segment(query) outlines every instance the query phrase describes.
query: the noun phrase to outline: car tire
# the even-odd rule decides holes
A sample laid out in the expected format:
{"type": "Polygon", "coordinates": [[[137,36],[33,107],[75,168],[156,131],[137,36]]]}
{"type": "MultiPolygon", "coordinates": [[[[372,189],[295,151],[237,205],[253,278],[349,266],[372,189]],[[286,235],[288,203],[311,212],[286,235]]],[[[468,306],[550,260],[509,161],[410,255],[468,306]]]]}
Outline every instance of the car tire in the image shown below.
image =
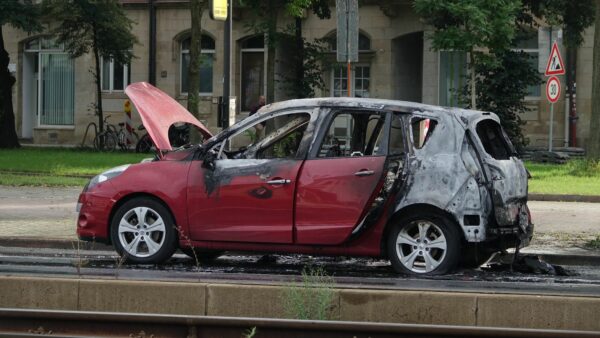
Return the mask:
{"type": "Polygon", "coordinates": [[[440,275],[453,271],[457,265],[460,255],[460,236],[456,224],[444,216],[433,214],[417,214],[400,219],[393,227],[388,237],[387,246],[388,256],[394,270],[399,273],[414,275],[440,275]]]}
{"type": "Polygon", "coordinates": [[[177,237],[173,218],[167,208],[161,203],[154,199],[146,197],[139,197],[128,201],[118,208],[111,222],[111,236],[112,242],[117,252],[127,262],[137,264],[156,264],[164,262],[172,256],[176,249],[177,237]],[[140,223],[139,219],[143,219],[140,223]]]}
{"type": "Polygon", "coordinates": [[[224,251],[212,250],[208,250],[196,248],[186,247],[180,247],[180,251],[189,257],[193,259],[197,259],[202,262],[208,262],[214,260],[220,256],[224,253],[224,251]]]}
{"type": "Polygon", "coordinates": [[[472,269],[480,267],[483,264],[489,261],[490,259],[496,252],[484,246],[484,243],[467,243],[463,248],[461,252],[461,256],[459,262],[460,267],[465,268],[472,269]]]}

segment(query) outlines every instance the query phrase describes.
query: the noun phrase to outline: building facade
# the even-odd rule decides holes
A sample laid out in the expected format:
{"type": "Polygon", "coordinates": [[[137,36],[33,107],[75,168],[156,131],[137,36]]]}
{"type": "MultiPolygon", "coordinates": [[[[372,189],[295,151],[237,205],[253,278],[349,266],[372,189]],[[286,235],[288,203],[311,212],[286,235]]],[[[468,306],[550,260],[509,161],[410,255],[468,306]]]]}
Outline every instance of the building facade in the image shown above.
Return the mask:
{"type": "MultiPolygon", "coordinates": [[[[352,96],[405,100],[440,105],[457,105],[454,90],[462,86],[466,69],[466,54],[449,51],[434,51],[428,38],[432,28],[423,24],[412,8],[410,1],[367,1],[359,9],[360,23],[359,61],[352,66],[352,96]]],[[[17,132],[20,137],[39,144],[81,144],[89,122],[98,122],[92,107],[96,97],[94,79],[91,72],[94,62],[92,54],[72,60],[60,45],[56,45],[48,34],[31,35],[8,27],[5,31],[5,41],[11,60],[10,68],[17,80],[13,90],[17,132]]],[[[155,68],[156,86],[186,105],[188,83],[186,69],[189,62],[189,38],[191,18],[185,1],[154,0],[156,32],[155,68]]],[[[264,37],[247,28],[252,20],[252,10],[234,7],[232,30],[232,94],[237,100],[237,120],[244,118],[250,109],[266,91],[267,59],[264,37]]],[[[102,99],[105,113],[112,124],[124,121],[123,105],[126,99],[123,89],[130,83],[150,80],[151,13],[147,0],[122,0],[126,13],[135,22],[133,30],[139,41],[132,49],[136,57],[129,65],[121,65],[102,59],[102,99]]],[[[203,33],[202,44],[203,61],[200,71],[201,119],[213,132],[218,130],[217,116],[219,97],[223,95],[224,23],[211,20],[205,12],[202,22],[203,33]]],[[[585,31],[585,39],[577,54],[577,146],[584,146],[589,133],[591,107],[593,27],[585,31]]],[[[530,109],[521,116],[527,123],[524,128],[532,146],[548,145],[549,105],[545,97],[545,83],[530,88],[525,100],[530,109]]],[[[544,70],[549,56],[551,43],[557,38],[557,29],[544,27],[532,32],[530,39],[514,47],[531,55],[541,74],[544,70]]],[[[310,40],[336,36],[336,17],[322,20],[309,11],[302,20],[302,37],[310,40]]],[[[346,96],[347,68],[334,65],[323,72],[326,88],[317,92],[317,96],[346,96]]],[[[562,75],[563,93],[554,110],[554,146],[565,146],[567,124],[564,94],[565,79],[562,75]]],[[[276,87],[275,100],[288,99],[279,74],[285,72],[287,53],[281,45],[277,50],[275,60],[276,87]]],[[[282,14],[277,20],[280,28],[293,23],[292,19],[282,14]]],[[[140,124],[139,116],[133,115],[134,126],[140,124]]]]}

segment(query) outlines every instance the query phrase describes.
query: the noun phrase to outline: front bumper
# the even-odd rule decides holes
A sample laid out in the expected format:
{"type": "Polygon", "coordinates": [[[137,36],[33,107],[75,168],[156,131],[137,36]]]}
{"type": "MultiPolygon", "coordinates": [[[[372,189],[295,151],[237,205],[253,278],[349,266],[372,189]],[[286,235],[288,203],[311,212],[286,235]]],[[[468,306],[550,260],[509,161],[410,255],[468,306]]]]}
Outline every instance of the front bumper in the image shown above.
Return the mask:
{"type": "Polygon", "coordinates": [[[115,201],[107,194],[97,191],[92,192],[84,191],[79,196],[77,208],[79,211],[77,221],[77,228],[76,232],[79,240],[104,243],[110,243],[110,238],[109,227],[111,211],[114,205],[115,201]]]}

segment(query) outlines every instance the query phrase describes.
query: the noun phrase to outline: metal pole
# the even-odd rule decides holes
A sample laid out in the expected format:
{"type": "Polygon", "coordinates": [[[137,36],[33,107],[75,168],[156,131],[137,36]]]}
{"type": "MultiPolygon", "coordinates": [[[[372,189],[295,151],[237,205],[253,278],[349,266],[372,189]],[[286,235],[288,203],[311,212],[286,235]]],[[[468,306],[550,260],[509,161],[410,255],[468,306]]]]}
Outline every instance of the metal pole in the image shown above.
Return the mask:
{"type": "Polygon", "coordinates": [[[231,19],[233,2],[228,0],[228,13],[227,18],[224,24],[224,60],[223,65],[224,69],[223,72],[224,76],[223,79],[223,108],[221,112],[221,116],[217,117],[221,120],[221,125],[223,129],[227,128],[229,125],[229,104],[231,76],[231,31],[232,17],[231,19]]]}
{"type": "Polygon", "coordinates": [[[346,36],[347,48],[346,47],[347,55],[347,96],[350,97],[352,92],[351,89],[351,72],[350,49],[350,26],[349,28],[350,22],[350,5],[349,1],[346,1],[346,32],[347,32],[346,36]]]}
{"type": "Polygon", "coordinates": [[[549,140],[548,151],[551,152],[552,150],[553,131],[553,123],[554,107],[554,103],[551,103],[550,108],[550,121],[549,136],[549,140]]]}

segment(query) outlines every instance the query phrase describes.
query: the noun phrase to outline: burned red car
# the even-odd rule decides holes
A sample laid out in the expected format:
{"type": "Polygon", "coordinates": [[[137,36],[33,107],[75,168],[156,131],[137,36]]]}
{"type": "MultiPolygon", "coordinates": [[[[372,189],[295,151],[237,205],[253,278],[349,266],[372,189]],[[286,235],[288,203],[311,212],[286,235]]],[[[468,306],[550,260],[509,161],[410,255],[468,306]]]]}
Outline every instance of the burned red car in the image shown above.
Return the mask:
{"type": "Polygon", "coordinates": [[[397,272],[413,274],[443,274],[462,264],[477,265],[489,258],[492,253],[510,247],[521,247],[529,244],[533,229],[527,204],[528,174],[500,125],[498,117],[491,113],[387,100],[348,98],[327,98],[294,100],[266,105],[257,113],[214,136],[178,103],[167,95],[145,82],[129,85],[126,92],[136,107],[157,149],[155,160],[115,168],[94,177],[79,196],[77,234],[83,240],[111,243],[118,253],[133,263],[159,263],[169,259],[177,249],[202,258],[214,257],[225,251],[297,253],[324,255],[387,257],[397,272]],[[168,127],[177,122],[193,124],[207,139],[201,144],[172,149],[168,137],[168,127]]]}

